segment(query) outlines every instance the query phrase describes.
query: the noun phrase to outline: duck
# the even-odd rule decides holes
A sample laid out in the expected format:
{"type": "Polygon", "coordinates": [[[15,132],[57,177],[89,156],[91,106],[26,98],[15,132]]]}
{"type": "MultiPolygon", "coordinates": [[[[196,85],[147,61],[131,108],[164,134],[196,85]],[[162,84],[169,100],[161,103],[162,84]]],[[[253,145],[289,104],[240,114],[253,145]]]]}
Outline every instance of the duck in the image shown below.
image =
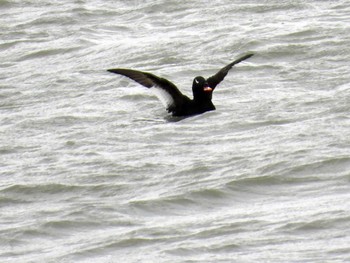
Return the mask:
{"type": "Polygon", "coordinates": [[[212,101],[213,92],[219,83],[224,80],[225,77],[233,66],[253,56],[253,53],[249,53],[240,57],[219,70],[216,74],[208,78],[204,78],[203,76],[198,76],[193,79],[192,87],[193,99],[191,99],[182,93],[176,85],[167,79],[157,76],[151,73],[132,69],[120,68],[115,68],[106,70],[109,72],[121,75],[130,79],[155,92],[155,94],[163,104],[168,112],[173,116],[184,117],[201,114],[205,112],[212,111],[216,109],[212,101]]]}

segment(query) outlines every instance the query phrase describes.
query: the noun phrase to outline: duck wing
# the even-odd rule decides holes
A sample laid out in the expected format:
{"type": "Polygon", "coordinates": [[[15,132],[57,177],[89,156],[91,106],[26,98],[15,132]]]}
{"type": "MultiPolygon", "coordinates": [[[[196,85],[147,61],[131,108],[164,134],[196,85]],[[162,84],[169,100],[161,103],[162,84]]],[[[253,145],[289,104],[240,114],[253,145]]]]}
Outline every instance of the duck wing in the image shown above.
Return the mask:
{"type": "Polygon", "coordinates": [[[161,78],[153,74],[146,72],[139,71],[130,69],[117,68],[115,69],[108,69],[107,71],[125,76],[152,90],[154,91],[156,95],[160,100],[169,112],[174,112],[181,107],[185,101],[187,101],[190,99],[188,97],[182,94],[175,84],[164,78],[161,78]]]}
{"type": "Polygon", "coordinates": [[[211,87],[213,89],[223,80],[228,73],[231,68],[235,65],[253,56],[255,54],[249,53],[251,54],[247,54],[237,59],[231,63],[227,65],[221,69],[214,75],[208,78],[207,80],[209,87],[211,87]]]}

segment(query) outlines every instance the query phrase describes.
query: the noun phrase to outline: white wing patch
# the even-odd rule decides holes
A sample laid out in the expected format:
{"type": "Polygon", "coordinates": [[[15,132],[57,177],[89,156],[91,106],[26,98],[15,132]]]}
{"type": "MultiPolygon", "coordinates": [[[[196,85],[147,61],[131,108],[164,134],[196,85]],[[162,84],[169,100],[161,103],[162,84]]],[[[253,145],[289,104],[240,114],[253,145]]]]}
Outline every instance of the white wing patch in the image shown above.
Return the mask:
{"type": "Polygon", "coordinates": [[[173,98],[167,91],[160,87],[156,85],[155,85],[149,89],[153,90],[152,91],[158,98],[166,108],[167,110],[171,107],[174,106],[174,100],[173,98]]]}

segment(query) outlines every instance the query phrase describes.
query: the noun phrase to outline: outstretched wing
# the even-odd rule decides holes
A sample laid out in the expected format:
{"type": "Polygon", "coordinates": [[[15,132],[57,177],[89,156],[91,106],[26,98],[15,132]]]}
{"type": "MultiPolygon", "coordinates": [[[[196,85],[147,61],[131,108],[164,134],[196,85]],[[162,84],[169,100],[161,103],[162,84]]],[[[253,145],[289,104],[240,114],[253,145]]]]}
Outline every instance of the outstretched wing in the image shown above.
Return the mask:
{"type": "Polygon", "coordinates": [[[255,54],[247,54],[237,59],[231,63],[221,69],[213,76],[208,78],[207,81],[209,86],[213,89],[223,80],[231,68],[235,65],[249,58],[255,54]]]}
{"type": "Polygon", "coordinates": [[[118,68],[116,69],[108,69],[108,71],[114,73],[119,74],[125,76],[154,91],[157,96],[169,112],[172,112],[182,105],[183,102],[188,98],[182,94],[179,90],[173,83],[166,79],[162,78],[150,73],[129,69],[124,69],[118,68]]]}

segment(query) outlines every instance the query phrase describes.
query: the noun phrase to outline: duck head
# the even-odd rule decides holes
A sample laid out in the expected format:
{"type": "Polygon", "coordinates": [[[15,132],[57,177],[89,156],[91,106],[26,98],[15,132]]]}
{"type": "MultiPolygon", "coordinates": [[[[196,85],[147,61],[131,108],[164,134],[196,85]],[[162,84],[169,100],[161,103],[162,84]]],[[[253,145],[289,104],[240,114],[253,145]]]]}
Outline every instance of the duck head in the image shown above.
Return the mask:
{"type": "Polygon", "coordinates": [[[208,83],[204,77],[200,76],[194,78],[192,87],[193,95],[193,96],[195,100],[201,98],[207,98],[211,99],[213,90],[208,84],[208,83]]]}

